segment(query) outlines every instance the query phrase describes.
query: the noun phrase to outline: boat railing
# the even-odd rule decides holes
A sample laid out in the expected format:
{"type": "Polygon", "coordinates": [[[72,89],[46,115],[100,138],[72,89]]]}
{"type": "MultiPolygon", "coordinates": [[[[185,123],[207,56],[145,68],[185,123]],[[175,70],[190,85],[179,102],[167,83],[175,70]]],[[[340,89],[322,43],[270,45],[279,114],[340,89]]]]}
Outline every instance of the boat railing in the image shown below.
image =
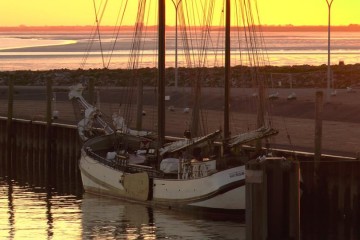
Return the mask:
{"type": "Polygon", "coordinates": [[[84,149],[87,155],[91,157],[95,160],[102,164],[118,170],[135,173],[140,172],[147,172],[150,178],[151,177],[159,177],[163,176],[163,173],[157,170],[150,166],[143,165],[137,164],[130,164],[127,157],[120,155],[116,155],[116,157],[111,159],[108,159],[96,153],[89,147],[88,147],[84,149]]]}
{"type": "Polygon", "coordinates": [[[163,176],[163,173],[157,170],[150,166],[134,164],[128,164],[126,167],[127,171],[136,172],[147,172],[149,176],[150,177],[159,177],[163,176]]]}
{"type": "Polygon", "coordinates": [[[216,172],[216,160],[195,161],[193,160],[181,160],[179,169],[178,174],[178,178],[181,179],[194,179],[208,176],[215,172],[216,172]]]}

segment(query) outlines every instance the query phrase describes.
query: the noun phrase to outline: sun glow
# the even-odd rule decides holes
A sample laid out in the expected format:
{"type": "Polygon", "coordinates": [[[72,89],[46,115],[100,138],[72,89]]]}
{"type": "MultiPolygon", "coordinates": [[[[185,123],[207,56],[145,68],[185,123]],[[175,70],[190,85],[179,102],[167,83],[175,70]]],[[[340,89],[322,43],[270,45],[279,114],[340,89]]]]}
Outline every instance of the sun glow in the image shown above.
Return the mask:
{"type": "MultiPolygon", "coordinates": [[[[27,1],[21,0],[13,0],[1,5],[0,12],[0,21],[2,26],[18,26],[22,25],[31,26],[72,26],[93,25],[95,21],[95,14],[92,0],[64,0],[60,1],[38,0],[27,1]]],[[[283,0],[257,0],[259,14],[261,17],[261,23],[265,25],[327,25],[327,16],[328,12],[325,0],[316,1],[312,0],[293,1],[283,0]]],[[[339,25],[360,24],[360,16],[357,11],[360,9],[360,0],[354,0],[340,1],[334,0],[331,12],[332,16],[332,25],[339,25]]],[[[133,25],[136,14],[138,8],[137,3],[139,1],[128,0],[127,15],[123,20],[123,25],[133,25]]],[[[171,0],[166,0],[167,8],[167,25],[175,25],[175,9],[171,0]]],[[[118,15],[116,10],[111,13],[108,11],[104,14],[102,25],[115,25],[118,15]]],[[[114,10],[120,7],[121,2],[126,1],[112,0],[108,0],[107,10],[114,10]]],[[[218,5],[215,11],[214,23],[218,22],[222,9],[222,1],[216,1],[218,5]]],[[[156,24],[155,9],[149,16],[149,24],[156,24]]],[[[100,3],[105,1],[94,0],[96,4],[99,8],[100,3]]],[[[158,1],[151,1],[154,6],[158,1]]],[[[183,0],[183,2],[188,1],[192,0],[183,0]]]]}

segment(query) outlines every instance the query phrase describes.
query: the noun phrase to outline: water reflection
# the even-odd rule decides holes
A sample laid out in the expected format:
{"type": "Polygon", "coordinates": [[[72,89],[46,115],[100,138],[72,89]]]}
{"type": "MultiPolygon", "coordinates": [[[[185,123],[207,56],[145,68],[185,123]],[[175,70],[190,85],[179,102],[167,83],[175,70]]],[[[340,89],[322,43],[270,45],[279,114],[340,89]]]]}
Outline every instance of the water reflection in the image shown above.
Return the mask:
{"type": "Polygon", "coordinates": [[[39,188],[33,187],[0,177],[0,239],[245,239],[245,227],[240,222],[217,220],[219,221],[209,220],[191,215],[166,209],[152,208],[147,206],[85,194],[80,198],[73,195],[60,194],[54,191],[49,191],[45,188],[39,188]]]}
{"type": "Polygon", "coordinates": [[[74,196],[57,196],[41,188],[33,188],[26,186],[22,186],[11,180],[5,180],[0,178],[0,190],[2,194],[0,196],[0,239],[80,239],[82,233],[78,231],[81,229],[81,218],[80,201],[74,196]]]}
{"type": "Polygon", "coordinates": [[[10,228],[9,231],[10,237],[12,237],[13,239],[14,233],[14,227],[13,229],[14,223],[14,210],[12,194],[13,193],[12,182],[10,181],[8,181],[9,188],[8,189],[8,210],[9,208],[8,212],[9,218],[8,216],[9,222],[8,220],[10,228]]]}
{"type": "Polygon", "coordinates": [[[245,227],[240,223],[232,221],[219,221],[207,220],[193,215],[185,214],[175,211],[158,208],[153,208],[142,205],[125,202],[114,199],[97,197],[89,194],[85,194],[82,201],[81,207],[83,215],[83,236],[90,236],[96,239],[179,239],[245,239],[245,227]]]}

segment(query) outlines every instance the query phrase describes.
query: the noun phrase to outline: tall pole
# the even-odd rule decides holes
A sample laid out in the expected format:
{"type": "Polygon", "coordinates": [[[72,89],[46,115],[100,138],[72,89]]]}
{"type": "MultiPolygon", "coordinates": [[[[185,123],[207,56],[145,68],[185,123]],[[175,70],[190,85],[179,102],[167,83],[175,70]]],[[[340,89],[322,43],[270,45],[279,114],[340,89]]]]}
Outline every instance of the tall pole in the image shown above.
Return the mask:
{"type": "Polygon", "coordinates": [[[143,102],[143,83],[142,78],[138,78],[137,83],[138,87],[137,98],[137,115],[136,128],[138,131],[142,130],[142,124],[143,102]]]}
{"type": "Polygon", "coordinates": [[[224,96],[224,139],[225,139],[229,138],[230,134],[229,127],[229,104],[230,86],[229,81],[230,83],[230,26],[231,22],[230,15],[230,0],[226,0],[226,8],[225,23],[226,21],[225,28],[225,78],[224,85],[225,89],[224,96]]]}
{"type": "Polygon", "coordinates": [[[158,72],[159,70],[158,79],[158,143],[160,148],[163,145],[165,140],[165,0],[158,0],[159,17],[158,28],[158,72]]]}
{"type": "Polygon", "coordinates": [[[327,102],[330,102],[330,89],[331,75],[330,58],[330,35],[331,17],[331,6],[333,2],[333,0],[326,0],[328,7],[328,60],[327,77],[327,102]]]}
{"type": "Polygon", "coordinates": [[[178,55],[177,51],[178,47],[178,28],[177,30],[178,22],[178,8],[182,0],[180,0],[177,2],[174,1],[176,0],[172,0],[176,12],[175,13],[175,88],[177,91],[178,85],[178,55]]]}

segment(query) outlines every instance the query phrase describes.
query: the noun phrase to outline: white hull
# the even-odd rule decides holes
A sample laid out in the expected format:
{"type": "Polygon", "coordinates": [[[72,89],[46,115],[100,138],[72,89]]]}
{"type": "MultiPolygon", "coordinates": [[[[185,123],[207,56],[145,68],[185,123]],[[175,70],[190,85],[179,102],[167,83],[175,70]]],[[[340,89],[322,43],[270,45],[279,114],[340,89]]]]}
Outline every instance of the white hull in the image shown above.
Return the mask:
{"type": "Polygon", "coordinates": [[[124,172],[110,167],[97,161],[82,151],[82,156],[80,160],[80,167],[83,185],[86,192],[109,196],[146,203],[148,204],[179,208],[188,207],[197,207],[210,209],[229,210],[245,210],[245,166],[240,166],[213,173],[208,176],[190,179],[149,178],[146,172],[142,173],[124,174],[124,172]]]}

